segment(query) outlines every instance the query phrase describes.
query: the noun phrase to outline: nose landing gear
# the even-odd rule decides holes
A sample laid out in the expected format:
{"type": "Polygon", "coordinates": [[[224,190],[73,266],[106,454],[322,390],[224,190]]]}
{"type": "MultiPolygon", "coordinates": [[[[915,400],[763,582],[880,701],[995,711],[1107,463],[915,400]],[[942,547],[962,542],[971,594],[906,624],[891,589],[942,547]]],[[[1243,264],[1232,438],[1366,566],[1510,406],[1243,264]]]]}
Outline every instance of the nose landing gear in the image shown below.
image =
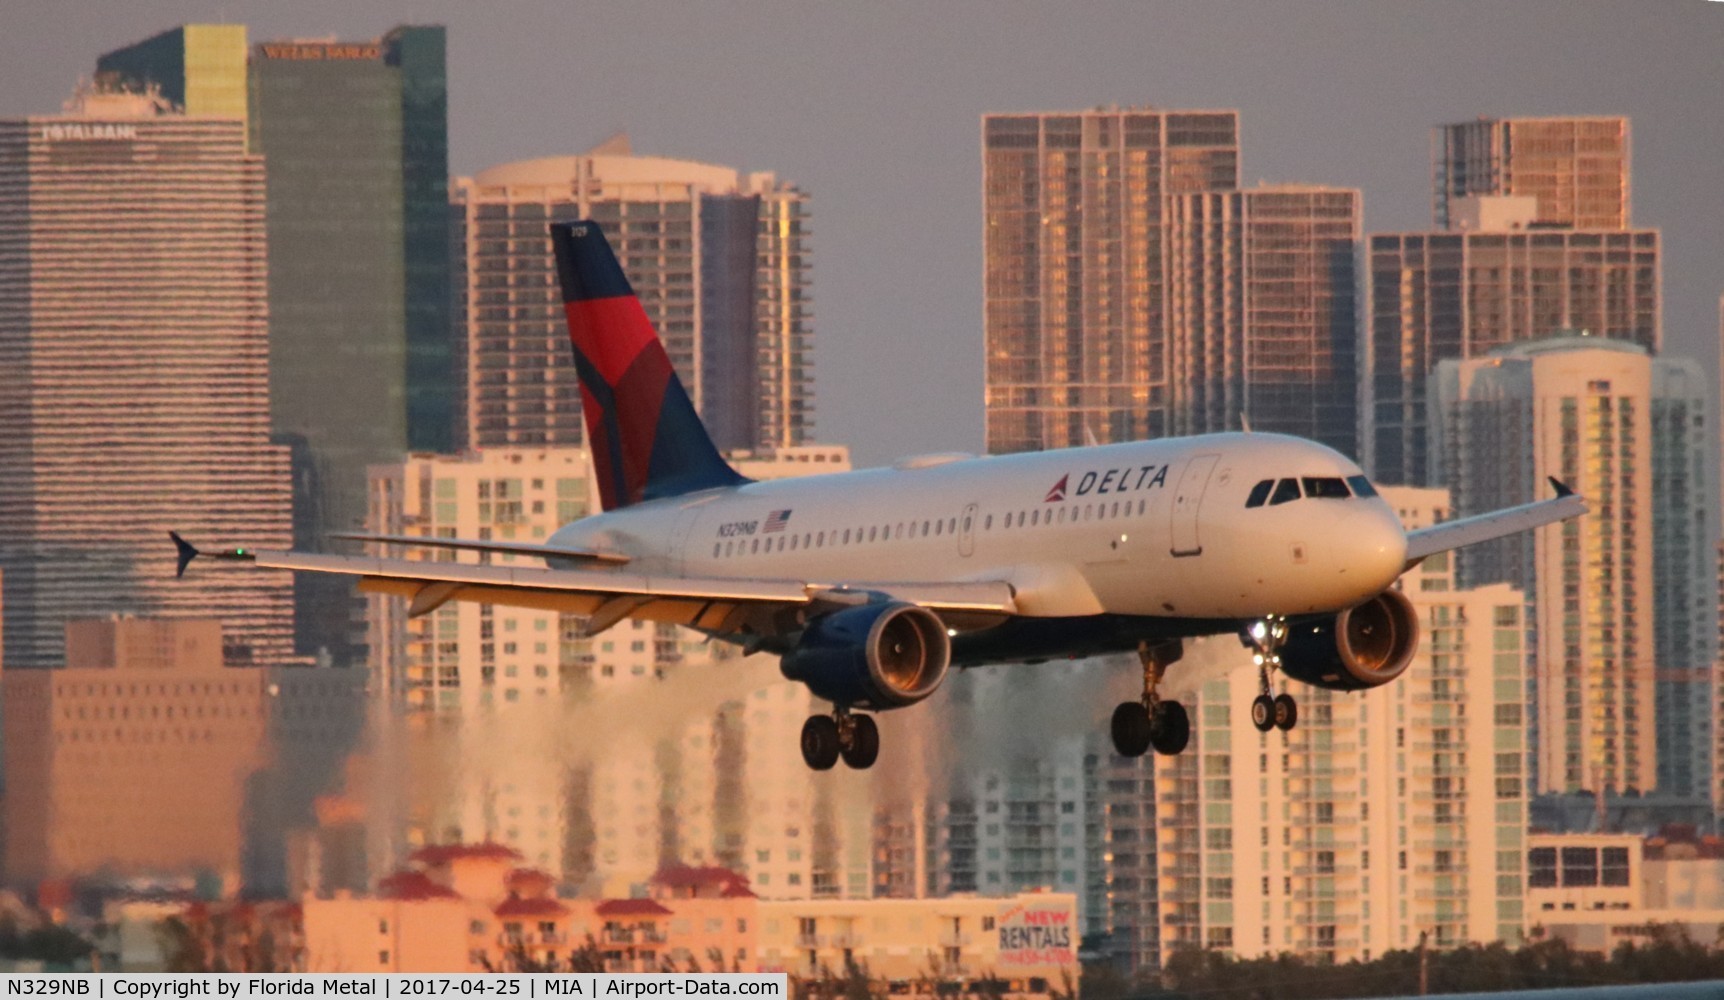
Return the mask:
{"type": "Polygon", "coordinates": [[[1260,693],[1251,703],[1251,717],[1254,727],[1263,733],[1277,728],[1289,732],[1297,722],[1297,703],[1290,694],[1273,695],[1270,675],[1281,663],[1279,651],[1289,634],[1286,619],[1277,615],[1255,622],[1241,637],[1245,644],[1254,649],[1254,661],[1258,667],[1260,693]]]}
{"type": "Polygon", "coordinates": [[[1189,717],[1183,705],[1173,700],[1162,701],[1156,690],[1165,668],[1183,655],[1183,647],[1179,640],[1155,644],[1141,643],[1138,652],[1143,668],[1143,695],[1139,701],[1121,703],[1114,711],[1111,724],[1111,734],[1116,753],[1126,757],[1140,757],[1152,747],[1162,755],[1175,755],[1183,751],[1189,743],[1190,731],[1189,717]]]}
{"type": "Polygon", "coordinates": [[[832,714],[811,716],[803,726],[800,743],[802,754],[808,767],[818,771],[831,770],[841,757],[849,767],[859,770],[868,769],[876,762],[880,747],[879,731],[874,719],[867,715],[853,715],[846,707],[837,707],[832,714]]]}

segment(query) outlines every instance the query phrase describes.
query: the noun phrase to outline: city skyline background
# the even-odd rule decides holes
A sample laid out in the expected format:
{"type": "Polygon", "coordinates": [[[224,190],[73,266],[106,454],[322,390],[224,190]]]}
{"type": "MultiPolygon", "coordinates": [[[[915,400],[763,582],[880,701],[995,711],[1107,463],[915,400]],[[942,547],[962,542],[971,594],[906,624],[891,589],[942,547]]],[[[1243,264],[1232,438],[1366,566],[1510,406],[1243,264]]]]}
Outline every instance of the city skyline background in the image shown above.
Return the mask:
{"type": "Polygon", "coordinates": [[[1479,116],[1624,115],[1632,120],[1633,225],[1663,230],[1666,351],[1717,370],[1724,204],[1711,189],[1711,164],[1724,144],[1724,78],[1712,61],[1724,34],[1724,10],[1683,2],[1646,11],[1608,3],[1239,6],[1096,4],[1072,10],[1020,4],[898,5],[812,9],[777,3],[695,9],[662,2],[574,11],[540,0],[512,5],[506,18],[467,4],[432,2],[363,9],[315,0],[280,9],[205,2],[33,5],[13,13],[0,53],[6,115],[51,113],[67,98],[91,55],[187,22],[245,22],[251,38],[375,38],[399,21],[449,26],[450,176],[463,176],[511,160],[579,152],[626,130],[638,152],[772,171],[812,196],[817,390],[816,440],[851,444],[859,467],[913,452],[983,449],[979,129],[983,112],[1061,110],[1107,104],[1240,109],[1241,187],[1269,180],[1362,188],[1364,232],[1431,229],[1430,128],[1479,116]]]}

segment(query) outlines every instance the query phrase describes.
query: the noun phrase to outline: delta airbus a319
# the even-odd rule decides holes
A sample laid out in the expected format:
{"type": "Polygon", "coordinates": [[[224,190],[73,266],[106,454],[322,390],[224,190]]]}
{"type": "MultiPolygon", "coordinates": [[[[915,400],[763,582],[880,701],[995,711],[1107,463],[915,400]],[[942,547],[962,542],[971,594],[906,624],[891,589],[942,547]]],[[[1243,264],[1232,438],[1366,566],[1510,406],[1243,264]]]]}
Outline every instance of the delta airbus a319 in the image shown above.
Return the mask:
{"type": "MultiPolygon", "coordinates": [[[[1227,433],[992,457],[927,456],[883,468],[771,482],[751,482],[731,468],[714,447],[598,224],[584,220],[550,227],[603,512],[561,527],[542,544],[365,534],[342,536],[387,545],[539,556],[543,568],[232,548],[209,555],[273,568],[356,576],[361,590],[402,596],[419,616],[454,599],[581,615],[590,636],[629,618],[680,625],[781,659],[782,672],[834,706],[804,724],[800,749],[810,768],[868,768],[880,752],[879,730],[869,712],[908,707],[933,695],[952,668],[1135,652],[1143,667],[1141,697],[1114,710],[1110,734],[1120,755],[1179,754],[1190,739],[1187,712],[1157,689],[1189,637],[1236,633],[1250,650],[1261,679],[1251,718],[1261,731],[1295,726],[1297,702],[1270,687],[1274,672],[1323,689],[1352,691],[1389,683],[1406,670],[1420,639],[1415,609],[1393,585],[1402,572],[1429,555],[1580,515],[1585,502],[1553,479],[1555,498],[1407,532],[1355,463],[1322,444],[1274,433],[1227,433]]],[[[199,551],[175,534],[181,574],[199,551]]]]}

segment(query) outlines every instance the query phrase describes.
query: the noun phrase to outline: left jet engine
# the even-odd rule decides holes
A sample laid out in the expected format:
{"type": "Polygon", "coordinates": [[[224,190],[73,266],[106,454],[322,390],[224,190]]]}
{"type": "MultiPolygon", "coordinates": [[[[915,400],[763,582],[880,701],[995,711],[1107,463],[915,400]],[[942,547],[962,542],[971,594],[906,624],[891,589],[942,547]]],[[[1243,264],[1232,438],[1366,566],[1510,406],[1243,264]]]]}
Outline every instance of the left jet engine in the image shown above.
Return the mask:
{"type": "Polygon", "coordinates": [[[935,613],[916,605],[900,602],[880,602],[839,610],[814,619],[808,624],[795,648],[781,659],[782,675],[805,684],[815,695],[839,706],[880,710],[909,706],[930,696],[941,684],[951,662],[951,644],[945,625],[935,613]]]}
{"type": "Polygon", "coordinates": [[[1317,688],[1334,691],[1355,691],[1373,688],[1394,680],[1406,670],[1418,648],[1420,633],[1418,615],[1408,597],[1393,588],[1357,606],[1325,619],[1293,625],[1281,653],[1281,671],[1290,677],[1317,688]]]}

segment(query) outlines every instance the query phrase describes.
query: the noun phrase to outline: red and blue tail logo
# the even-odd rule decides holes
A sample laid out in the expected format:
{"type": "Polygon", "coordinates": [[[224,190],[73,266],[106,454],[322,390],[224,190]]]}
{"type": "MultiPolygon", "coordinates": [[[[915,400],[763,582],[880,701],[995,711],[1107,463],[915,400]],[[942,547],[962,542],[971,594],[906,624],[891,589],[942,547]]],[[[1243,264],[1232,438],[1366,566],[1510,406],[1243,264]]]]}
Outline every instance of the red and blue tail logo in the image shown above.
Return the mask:
{"type": "Polygon", "coordinates": [[[748,482],[723,460],[707,433],[599,225],[586,220],[550,226],[581,390],[587,435],[605,511],[644,501],[748,482]]]}

